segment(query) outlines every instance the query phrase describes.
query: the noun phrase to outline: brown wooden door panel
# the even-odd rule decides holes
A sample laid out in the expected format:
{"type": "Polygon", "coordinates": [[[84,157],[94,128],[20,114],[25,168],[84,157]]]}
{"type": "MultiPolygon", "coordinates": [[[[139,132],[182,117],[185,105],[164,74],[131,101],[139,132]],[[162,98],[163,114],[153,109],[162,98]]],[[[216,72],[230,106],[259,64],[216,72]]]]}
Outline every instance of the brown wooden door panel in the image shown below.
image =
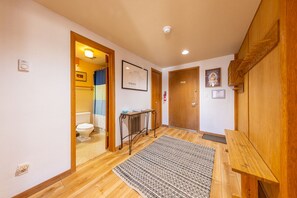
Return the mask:
{"type": "MultiPolygon", "coordinates": [[[[156,124],[156,128],[160,127],[162,124],[162,73],[156,70],[152,69],[152,90],[152,109],[155,109],[157,113],[156,124]]],[[[152,116],[152,129],[154,126],[154,119],[152,116]]]]}
{"type": "Polygon", "coordinates": [[[195,130],[199,129],[199,74],[199,68],[190,68],[192,69],[187,69],[169,72],[169,125],[171,126],[189,129],[195,130]]]}

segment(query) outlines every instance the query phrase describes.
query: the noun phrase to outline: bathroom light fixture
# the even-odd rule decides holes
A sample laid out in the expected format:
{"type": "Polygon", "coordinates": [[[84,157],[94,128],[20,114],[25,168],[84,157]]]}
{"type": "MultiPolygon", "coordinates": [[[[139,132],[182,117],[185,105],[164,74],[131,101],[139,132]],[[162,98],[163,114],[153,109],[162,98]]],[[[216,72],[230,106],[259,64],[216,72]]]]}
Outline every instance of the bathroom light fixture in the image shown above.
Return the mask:
{"type": "Polygon", "coordinates": [[[182,55],[186,55],[189,54],[189,50],[185,49],[182,51],[182,55]]]}
{"type": "Polygon", "coordinates": [[[165,34],[169,34],[170,33],[172,28],[170,27],[172,26],[167,26],[169,25],[163,27],[163,31],[165,34]]]}
{"type": "Polygon", "coordinates": [[[84,55],[89,58],[93,58],[94,56],[94,52],[90,49],[85,49],[84,51],[84,55]]]}

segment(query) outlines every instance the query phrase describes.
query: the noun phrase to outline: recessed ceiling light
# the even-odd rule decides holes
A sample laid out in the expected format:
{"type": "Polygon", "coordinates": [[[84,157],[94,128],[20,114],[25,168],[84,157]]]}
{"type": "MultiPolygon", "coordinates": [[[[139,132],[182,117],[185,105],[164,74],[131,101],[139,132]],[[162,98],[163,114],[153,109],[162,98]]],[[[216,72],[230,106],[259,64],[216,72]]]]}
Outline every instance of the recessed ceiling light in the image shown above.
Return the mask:
{"type": "Polygon", "coordinates": [[[172,26],[167,26],[169,25],[163,27],[163,31],[165,34],[169,34],[170,33],[172,28],[170,27],[172,26]]]}
{"type": "Polygon", "coordinates": [[[93,51],[89,49],[85,49],[84,51],[84,55],[89,58],[93,58],[94,56],[94,52],[93,51]]]}
{"type": "Polygon", "coordinates": [[[182,51],[182,55],[186,55],[189,54],[189,50],[185,49],[182,51]]]}

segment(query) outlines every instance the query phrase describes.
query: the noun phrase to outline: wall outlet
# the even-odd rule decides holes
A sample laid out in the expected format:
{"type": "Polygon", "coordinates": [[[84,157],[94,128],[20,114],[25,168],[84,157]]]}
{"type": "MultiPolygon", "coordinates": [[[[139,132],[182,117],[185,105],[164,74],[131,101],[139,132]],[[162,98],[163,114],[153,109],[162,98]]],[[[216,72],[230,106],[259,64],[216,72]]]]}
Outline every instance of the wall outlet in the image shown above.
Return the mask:
{"type": "Polygon", "coordinates": [[[19,59],[18,62],[18,70],[22,72],[29,72],[30,68],[30,65],[27,61],[19,59]]]}
{"type": "Polygon", "coordinates": [[[28,172],[29,167],[29,163],[21,163],[23,164],[19,164],[17,167],[15,174],[15,176],[19,176],[24,174],[28,172]]]}

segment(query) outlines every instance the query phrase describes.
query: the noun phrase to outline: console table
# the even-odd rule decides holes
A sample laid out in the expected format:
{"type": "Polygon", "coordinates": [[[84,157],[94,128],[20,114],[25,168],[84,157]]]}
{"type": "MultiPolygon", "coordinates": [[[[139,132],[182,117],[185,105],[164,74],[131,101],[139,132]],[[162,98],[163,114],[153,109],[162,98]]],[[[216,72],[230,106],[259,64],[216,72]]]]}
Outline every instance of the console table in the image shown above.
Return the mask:
{"type": "Polygon", "coordinates": [[[156,120],[157,114],[155,110],[153,109],[148,109],[146,110],[134,112],[121,113],[119,118],[120,130],[121,145],[120,145],[119,149],[122,149],[123,147],[123,140],[128,137],[129,149],[129,155],[131,155],[132,148],[132,144],[134,139],[141,134],[142,134],[145,132],[146,135],[148,135],[148,128],[149,118],[149,114],[154,115],[154,136],[156,139],[156,120]],[[140,131],[133,131],[132,128],[132,119],[140,116],[144,114],[145,116],[145,126],[144,128],[139,130],[140,131]],[[124,138],[123,135],[123,122],[127,117],[128,119],[128,136],[127,134],[124,138]],[[134,138],[133,136],[134,134],[134,138]]]}

